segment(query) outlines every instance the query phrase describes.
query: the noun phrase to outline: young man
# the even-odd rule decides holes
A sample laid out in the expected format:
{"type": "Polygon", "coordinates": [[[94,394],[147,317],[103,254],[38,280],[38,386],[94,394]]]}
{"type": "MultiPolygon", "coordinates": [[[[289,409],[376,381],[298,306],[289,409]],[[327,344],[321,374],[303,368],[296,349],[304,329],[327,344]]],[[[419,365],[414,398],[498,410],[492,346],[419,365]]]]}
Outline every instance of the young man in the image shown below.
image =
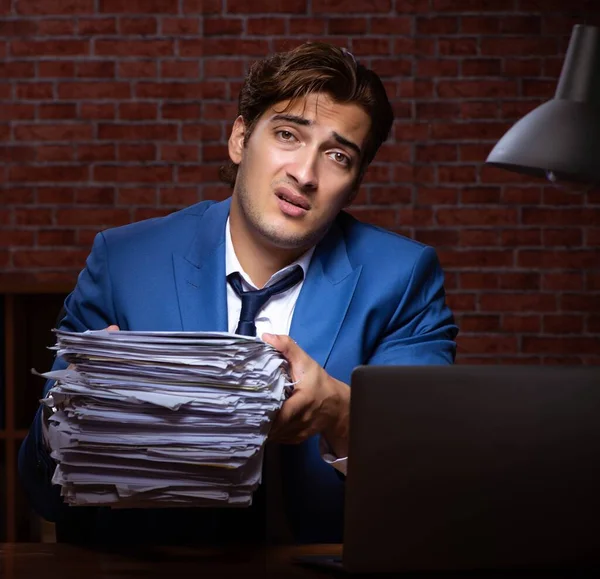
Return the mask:
{"type": "MultiPolygon", "coordinates": [[[[290,52],[277,54],[253,65],[240,92],[239,111],[229,138],[230,163],[221,176],[233,187],[232,197],[223,203],[204,202],[160,219],[150,220],[99,233],[73,293],[67,298],[61,327],[75,331],[113,327],[122,330],[226,330],[257,334],[287,356],[296,385],[293,395],[285,402],[273,426],[269,439],[282,443],[281,474],[287,516],[296,539],[304,541],[341,541],[344,476],[347,447],[351,370],[359,364],[449,364],[454,361],[456,327],[445,301],[442,271],[432,248],[357,221],[341,210],[354,199],[366,169],[390,131],[394,115],[378,75],[357,63],[350,53],[322,43],[308,43],[290,52]],[[291,284],[250,315],[242,308],[243,292],[275,285],[293,271],[291,284]]],[[[248,525],[250,515],[243,510],[217,509],[116,510],[65,506],[49,481],[54,467],[44,442],[42,417],[39,412],[19,454],[21,477],[36,511],[92,542],[116,537],[163,542],[188,538],[182,527],[193,525],[193,537],[210,540],[235,528],[248,530],[260,517],[248,525]]],[[[372,476],[385,476],[385,461],[394,457],[382,457],[382,472],[372,476]]]]}

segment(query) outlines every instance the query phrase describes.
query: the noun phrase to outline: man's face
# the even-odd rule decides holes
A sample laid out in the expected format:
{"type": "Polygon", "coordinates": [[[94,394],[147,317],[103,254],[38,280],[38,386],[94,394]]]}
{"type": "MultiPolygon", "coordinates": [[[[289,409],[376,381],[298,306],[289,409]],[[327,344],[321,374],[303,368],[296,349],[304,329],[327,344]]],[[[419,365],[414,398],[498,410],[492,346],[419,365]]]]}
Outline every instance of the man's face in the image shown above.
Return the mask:
{"type": "Polygon", "coordinates": [[[322,238],[340,210],[349,203],[354,189],[370,126],[370,120],[366,112],[358,105],[336,103],[325,93],[316,93],[295,101],[288,109],[289,101],[283,101],[270,108],[259,118],[244,147],[244,137],[246,129],[240,116],[236,119],[229,142],[230,157],[239,167],[233,195],[232,210],[240,218],[238,222],[254,238],[261,243],[284,249],[308,249],[322,238]]]}

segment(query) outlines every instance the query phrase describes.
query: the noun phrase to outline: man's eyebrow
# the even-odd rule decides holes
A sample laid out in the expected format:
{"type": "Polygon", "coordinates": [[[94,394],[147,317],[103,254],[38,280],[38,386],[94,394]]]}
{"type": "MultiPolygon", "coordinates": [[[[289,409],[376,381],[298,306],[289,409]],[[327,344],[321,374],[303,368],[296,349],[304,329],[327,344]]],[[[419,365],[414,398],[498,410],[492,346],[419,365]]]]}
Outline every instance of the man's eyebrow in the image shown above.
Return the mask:
{"type": "MultiPolygon", "coordinates": [[[[313,124],[313,121],[302,116],[289,114],[275,114],[270,120],[271,123],[275,122],[284,121],[303,126],[309,126],[313,124]]],[[[360,157],[362,153],[360,147],[356,144],[348,139],[340,135],[336,132],[331,133],[338,143],[351,149],[360,157]]]]}

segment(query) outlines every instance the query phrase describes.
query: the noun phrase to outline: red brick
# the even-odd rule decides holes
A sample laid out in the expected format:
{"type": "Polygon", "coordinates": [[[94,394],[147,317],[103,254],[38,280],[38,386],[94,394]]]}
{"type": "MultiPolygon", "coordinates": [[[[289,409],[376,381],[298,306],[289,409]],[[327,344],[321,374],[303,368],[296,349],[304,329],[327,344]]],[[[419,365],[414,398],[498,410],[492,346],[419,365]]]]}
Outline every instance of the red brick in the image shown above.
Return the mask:
{"type": "Polygon", "coordinates": [[[73,203],[75,198],[74,189],[71,187],[38,187],[37,198],[37,202],[40,204],[68,204],[73,203]]]}
{"type": "Polygon", "coordinates": [[[10,180],[17,182],[78,182],[87,180],[88,176],[88,168],[86,167],[63,165],[58,165],[54,166],[14,166],[10,168],[9,174],[10,180]]]}
{"type": "MultiPolygon", "coordinates": [[[[459,244],[458,233],[456,230],[433,229],[416,229],[414,235],[415,239],[421,242],[434,247],[453,247],[459,244]]],[[[445,283],[446,290],[450,287],[449,283],[445,283]]]]}
{"type": "Polygon", "coordinates": [[[542,189],[539,187],[519,187],[511,186],[503,189],[502,200],[504,203],[525,204],[539,204],[541,200],[541,195],[542,189]]]}
{"type": "Polygon", "coordinates": [[[480,168],[480,173],[479,178],[482,183],[504,184],[505,183],[531,183],[536,181],[535,179],[529,176],[516,173],[487,165],[480,168]]]}
{"type": "Polygon", "coordinates": [[[205,78],[216,78],[220,77],[233,78],[238,78],[243,77],[244,71],[244,63],[238,60],[229,60],[218,58],[214,59],[204,59],[204,72],[205,78]]]}
{"type": "Polygon", "coordinates": [[[70,19],[44,19],[39,21],[37,34],[40,36],[60,36],[73,35],[75,31],[75,22],[70,19]]]}
{"type": "MultiPolygon", "coordinates": [[[[240,54],[247,56],[266,56],[270,51],[269,45],[267,40],[261,40],[238,38],[210,38],[202,40],[204,52],[206,56],[228,56],[240,54]]],[[[184,41],[182,41],[180,46],[184,47],[184,41]]]]}
{"type": "Polygon", "coordinates": [[[412,18],[405,16],[393,16],[391,17],[371,17],[371,34],[380,35],[390,35],[394,36],[401,35],[410,35],[412,28],[412,18]]]}
{"type": "Polygon", "coordinates": [[[454,187],[445,187],[435,188],[419,187],[417,190],[417,203],[420,205],[453,205],[457,202],[458,196],[458,190],[454,187]]]}
{"type": "Polygon", "coordinates": [[[562,226],[569,225],[577,226],[588,225],[594,225],[600,222],[600,208],[577,208],[573,209],[567,208],[547,208],[549,209],[524,207],[523,210],[522,222],[525,224],[556,225],[562,226]]]}
{"type": "Polygon", "coordinates": [[[430,57],[437,56],[436,45],[435,39],[424,37],[419,38],[409,37],[400,37],[395,39],[394,44],[394,54],[411,55],[422,57],[430,57]]]}
{"type": "Polygon", "coordinates": [[[174,44],[172,40],[135,40],[116,39],[112,40],[97,40],[95,44],[95,54],[102,56],[140,56],[147,57],[170,56],[174,55],[174,44]]]}
{"type": "Polygon", "coordinates": [[[37,151],[37,162],[58,162],[62,161],[67,162],[73,160],[75,155],[74,147],[67,145],[57,145],[39,146],[36,147],[37,151]]]}
{"type": "Polygon", "coordinates": [[[297,14],[302,14],[306,13],[307,8],[304,0],[291,0],[284,2],[280,2],[277,0],[255,0],[252,2],[247,2],[244,0],[228,0],[227,7],[227,13],[230,14],[282,13],[297,14]]]}
{"type": "Polygon", "coordinates": [[[172,167],[159,165],[129,166],[118,166],[100,165],[93,168],[94,181],[104,182],[137,183],[172,182],[172,167]]]}
{"type": "Polygon", "coordinates": [[[501,235],[502,245],[508,247],[541,246],[541,230],[537,229],[503,229],[501,235]]]}
{"type": "Polygon", "coordinates": [[[463,294],[447,293],[446,300],[447,304],[453,312],[457,312],[464,311],[471,312],[476,309],[476,300],[474,294],[463,294]]]}
{"type": "Polygon", "coordinates": [[[183,188],[169,188],[161,189],[159,193],[159,205],[166,205],[189,206],[199,201],[199,195],[197,189],[193,187],[183,188]]]}
{"type": "Polygon", "coordinates": [[[586,232],[586,245],[590,247],[595,247],[600,245],[600,229],[588,229],[586,232]]]}
{"type": "Polygon", "coordinates": [[[512,272],[501,273],[498,277],[499,285],[499,289],[504,290],[521,290],[528,291],[539,290],[541,286],[541,274],[534,272],[524,272],[514,271],[512,272]]]}
{"type": "Polygon", "coordinates": [[[498,289],[499,285],[499,277],[497,272],[485,272],[478,271],[474,272],[460,272],[458,275],[458,281],[460,289],[471,290],[485,290],[498,289]]]}
{"type": "Polygon", "coordinates": [[[301,35],[305,34],[312,35],[321,35],[325,34],[326,25],[326,21],[322,19],[317,20],[313,18],[289,18],[289,24],[290,34],[295,35],[301,35]]]}
{"type": "Polygon", "coordinates": [[[462,247],[490,247],[499,245],[499,232],[497,231],[486,229],[461,229],[459,235],[459,245],[462,247]]]}
{"type": "Polygon", "coordinates": [[[506,15],[501,20],[500,32],[504,34],[512,34],[537,35],[541,34],[541,19],[539,15],[531,16],[520,16],[506,15]]]}
{"type": "Polygon", "coordinates": [[[211,182],[219,182],[219,165],[201,165],[187,166],[179,166],[177,170],[178,176],[178,182],[185,183],[194,183],[192,184],[211,182]]]}
{"type": "Polygon", "coordinates": [[[480,296],[480,310],[485,311],[512,312],[516,311],[521,312],[552,312],[556,311],[556,296],[537,292],[524,294],[518,294],[514,292],[506,292],[504,293],[485,293],[480,296]]]}
{"type": "Polygon", "coordinates": [[[4,248],[11,247],[33,246],[35,242],[35,235],[33,231],[6,229],[0,229],[0,247],[4,248]]]}
{"type": "Polygon", "coordinates": [[[595,333],[600,333],[600,316],[589,316],[587,320],[587,324],[586,328],[588,332],[595,333]]]}
{"type": "Polygon", "coordinates": [[[427,183],[435,183],[435,172],[433,167],[429,166],[414,166],[407,164],[396,164],[393,168],[393,178],[395,183],[416,183],[420,184],[427,183]]]}
{"type": "Polygon", "coordinates": [[[237,103],[202,103],[202,118],[210,119],[214,121],[219,120],[224,120],[232,122],[235,119],[237,111],[237,103]]]}
{"type": "Polygon", "coordinates": [[[131,94],[131,89],[129,83],[121,82],[84,82],[60,83],[58,89],[59,98],[79,100],[80,99],[123,99],[130,98],[131,94]]]}
{"type": "MultiPolygon", "coordinates": [[[[487,144],[466,144],[464,145],[460,145],[460,160],[463,162],[469,162],[484,163],[492,147],[487,144]]],[[[499,194],[498,199],[499,201],[499,194]]]]}
{"type": "Polygon", "coordinates": [[[75,203],[79,204],[100,205],[114,205],[115,197],[115,190],[111,187],[89,187],[76,190],[75,203]]]}
{"type": "Polygon", "coordinates": [[[432,162],[450,162],[458,160],[458,149],[456,145],[446,144],[433,144],[431,145],[419,145],[416,149],[416,158],[417,162],[427,163],[432,162]]]}
{"type": "Polygon", "coordinates": [[[121,78],[155,78],[157,75],[157,63],[153,61],[134,61],[130,62],[122,62],[118,63],[118,73],[121,78]]]}
{"type": "Polygon", "coordinates": [[[146,188],[121,188],[118,192],[118,196],[117,203],[120,205],[148,205],[155,206],[157,201],[157,192],[153,187],[152,189],[146,188]]]}
{"type": "Polygon", "coordinates": [[[504,59],[504,75],[523,78],[524,77],[537,77],[541,76],[542,64],[542,60],[538,58],[511,58],[507,59],[504,59]]]}
{"type": "Polygon", "coordinates": [[[408,227],[418,226],[422,227],[423,226],[433,225],[433,211],[429,208],[402,208],[398,210],[398,221],[400,225],[408,227]]]}
{"type": "Polygon", "coordinates": [[[532,79],[522,79],[522,93],[524,97],[533,97],[552,98],[556,89],[556,83],[554,80],[532,79]]]}
{"type": "Polygon", "coordinates": [[[473,16],[461,15],[461,32],[464,34],[475,34],[479,35],[488,34],[497,34],[500,29],[500,21],[502,17],[496,16],[473,16]]]}
{"type": "Polygon", "coordinates": [[[53,88],[52,83],[30,83],[28,84],[18,84],[16,93],[18,99],[45,100],[49,100],[53,98],[53,88]]]}
{"type": "Polygon", "coordinates": [[[543,318],[543,329],[544,333],[555,334],[579,334],[583,333],[584,324],[584,320],[583,316],[577,315],[545,315],[543,318]]]}
{"type": "Polygon", "coordinates": [[[51,56],[84,56],[89,54],[89,42],[84,40],[64,40],[15,40],[10,43],[10,54],[13,56],[24,56],[29,57],[40,56],[44,57],[51,56]]]}
{"type": "Polygon", "coordinates": [[[422,119],[449,119],[454,118],[458,115],[459,107],[458,103],[438,102],[420,102],[416,103],[416,110],[417,118],[422,119]]]}
{"type": "Polygon", "coordinates": [[[517,333],[538,333],[541,329],[541,317],[537,315],[514,315],[506,314],[502,316],[502,331],[517,333]]]}
{"type": "Polygon", "coordinates": [[[203,24],[203,31],[205,36],[241,35],[243,31],[243,20],[239,18],[230,18],[219,17],[215,18],[205,18],[203,24]]]}
{"type": "MultiPolygon", "coordinates": [[[[350,3],[343,0],[313,0],[312,7],[313,14],[346,13],[350,12],[355,13],[366,13],[389,12],[391,8],[391,0],[354,0],[350,3]]],[[[241,2],[244,0],[236,0],[241,2]]],[[[306,9],[304,8],[302,12],[306,9]]]]}
{"type": "Polygon", "coordinates": [[[9,145],[0,147],[0,161],[8,163],[22,163],[35,161],[37,156],[37,147],[29,146],[21,146],[9,145]]]}
{"type": "Polygon", "coordinates": [[[77,76],[81,78],[114,78],[115,74],[115,63],[110,61],[92,61],[88,62],[83,62],[78,64],[77,69],[77,76]]]}
{"type": "Polygon", "coordinates": [[[162,145],[161,148],[160,160],[168,162],[197,162],[199,158],[199,150],[197,145],[162,145]]]}
{"type": "Polygon", "coordinates": [[[438,167],[438,179],[440,184],[449,183],[467,183],[476,182],[476,168],[472,166],[442,165],[438,167]]]}
{"type": "Polygon", "coordinates": [[[128,210],[124,209],[115,209],[77,208],[75,209],[72,208],[68,209],[57,209],[57,224],[71,226],[88,225],[92,225],[98,228],[105,226],[115,226],[127,224],[130,220],[130,215],[128,210]]]}
{"type": "Polygon", "coordinates": [[[75,61],[41,61],[38,66],[38,76],[41,78],[73,78],[75,75],[75,61]]]}
{"type": "Polygon", "coordinates": [[[39,118],[44,120],[73,119],[77,118],[77,109],[76,104],[70,103],[41,103],[38,109],[39,118]]]}
{"type": "Polygon", "coordinates": [[[112,144],[80,144],[77,148],[77,160],[86,162],[103,161],[110,161],[116,159],[115,152],[115,146],[112,144]]]}
{"type": "Polygon", "coordinates": [[[448,249],[439,252],[439,257],[441,262],[444,267],[508,267],[513,265],[514,259],[513,251],[507,250],[488,249],[484,250],[475,250],[471,249],[465,250],[448,249]]]}
{"type": "Polygon", "coordinates": [[[577,311],[595,313],[600,312],[600,306],[598,302],[598,295],[581,293],[577,294],[573,293],[574,294],[564,294],[560,296],[560,306],[563,311],[577,311]]]}
{"type": "Polygon", "coordinates": [[[518,92],[518,86],[516,82],[504,80],[481,80],[479,81],[440,81],[437,86],[438,97],[447,98],[507,98],[516,96],[518,92]]]}
{"type": "Polygon", "coordinates": [[[502,102],[500,105],[501,117],[505,119],[515,120],[515,121],[520,119],[537,107],[541,103],[537,101],[528,100],[526,101],[514,101],[502,102]]]}
{"type": "Polygon", "coordinates": [[[20,0],[16,3],[16,13],[30,16],[53,15],[65,15],[72,16],[80,14],[90,14],[94,12],[94,0],[20,0]]]}
{"type": "Polygon", "coordinates": [[[564,355],[567,354],[596,354],[600,349],[600,338],[584,337],[534,337],[524,336],[522,339],[522,351],[525,353],[543,353],[564,355]]]}
{"type": "Polygon", "coordinates": [[[401,204],[411,203],[412,197],[412,189],[409,187],[393,187],[375,186],[369,188],[369,198],[371,202],[376,205],[401,204]]]}
{"type": "Polygon", "coordinates": [[[478,43],[476,39],[466,38],[442,38],[438,40],[438,48],[440,56],[466,56],[478,54],[478,43]]]}
{"type": "MultiPolygon", "coordinates": [[[[436,140],[450,140],[454,141],[464,139],[474,140],[472,139],[492,140],[501,138],[509,127],[506,123],[498,122],[450,122],[446,123],[438,122],[430,124],[431,137],[436,140]]],[[[507,171],[495,170],[502,175],[507,171]]]]}
{"type": "Polygon", "coordinates": [[[378,183],[376,184],[385,183],[390,183],[391,169],[388,165],[374,164],[370,164],[363,180],[363,184],[378,183]]]}
{"type": "Polygon", "coordinates": [[[0,189],[0,206],[4,207],[4,206],[12,204],[18,204],[23,205],[32,203],[34,199],[34,194],[33,189],[24,187],[11,187],[5,186],[0,189]]]}
{"type": "Polygon", "coordinates": [[[76,241],[76,235],[74,230],[70,229],[50,229],[46,230],[40,230],[37,234],[37,246],[68,246],[75,245],[76,241]]]}
{"type": "Polygon", "coordinates": [[[439,59],[435,60],[431,59],[418,59],[416,63],[417,69],[417,77],[453,77],[458,75],[458,61],[454,59],[439,59]]]}
{"type": "Polygon", "coordinates": [[[517,56],[528,55],[537,56],[556,55],[558,51],[558,46],[556,38],[552,37],[531,36],[531,37],[524,36],[518,37],[503,36],[495,38],[481,38],[481,54],[486,55],[492,55],[505,56],[512,55],[517,56]]]}
{"type": "Polygon", "coordinates": [[[568,269],[581,268],[591,268],[596,266],[600,257],[600,250],[567,250],[556,249],[552,250],[523,250],[519,252],[518,261],[518,266],[523,267],[562,268],[568,269]]]}
{"type": "Polygon", "coordinates": [[[115,105],[107,103],[95,103],[91,104],[83,103],[81,106],[81,117],[85,119],[115,119],[115,105]]]}
{"type": "Polygon", "coordinates": [[[78,28],[79,34],[84,35],[107,34],[116,34],[117,29],[116,24],[116,18],[79,18],[78,23],[78,28]]]}
{"type": "Polygon", "coordinates": [[[206,186],[206,185],[202,187],[202,199],[207,200],[212,200],[221,201],[226,199],[230,197],[232,192],[228,186],[222,185],[206,186]]]}
{"type": "Polygon", "coordinates": [[[35,64],[32,62],[19,62],[0,62],[0,78],[8,79],[13,78],[35,78],[35,64]]]}
{"type": "Polygon", "coordinates": [[[411,59],[395,58],[374,58],[371,63],[371,67],[381,78],[398,77],[404,77],[412,75],[413,63],[411,59]]]}
{"type": "Polygon", "coordinates": [[[155,161],[157,156],[157,150],[155,144],[120,144],[118,147],[118,151],[117,156],[119,161],[155,161]]]}
{"type": "Polygon", "coordinates": [[[430,135],[430,124],[425,122],[408,122],[403,121],[399,122],[396,122],[393,129],[394,133],[394,138],[398,141],[423,141],[428,139],[430,135]]]}
{"type": "Polygon", "coordinates": [[[168,215],[175,210],[171,208],[165,209],[157,209],[143,208],[141,209],[135,209],[134,212],[133,221],[139,221],[153,218],[162,217],[168,215]]]}
{"type": "MultiPolygon", "coordinates": [[[[497,118],[499,114],[499,107],[498,103],[491,101],[467,101],[460,103],[460,111],[459,115],[461,119],[487,119],[491,120],[497,118]]],[[[490,146],[488,150],[491,150],[492,146],[490,146]]]]}
{"type": "Polygon", "coordinates": [[[127,4],[120,0],[100,0],[100,12],[109,13],[125,13],[130,14],[134,13],[155,14],[176,14],[178,11],[179,0],[128,0],[127,4]]]}
{"type": "Polygon", "coordinates": [[[377,158],[378,162],[408,163],[411,159],[411,146],[407,144],[389,143],[384,143],[380,148],[377,154],[377,158]]]}
{"type": "Polygon", "coordinates": [[[494,354],[517,353],[518,344],[517,337],[497,335],[487,337],[485,336],[473,336],[459,335],[457,339],[457,343],[459,347],[464,353],[487,354],[494,354]]]}
{"type": "Polygon", "coordinates": [[[160,20],[161,24],[161,31],[163,34],[174,35],[174,36],[190,34],[197,34],[199,31],[199,20],[195,18],[172,18],[164,17],[160,20]]]}
{"type": "Polygon", "coordinates": [[[145,120],[149,119],[156,120],[158,116],[158,106],[156,103],[136,102],[130,103],[119,103],[118,118],[125,120],[145,120]]]}
{"type": "Polygon", "coordinates": [[[15,251],[13,254],[13,262],[15,267],[20,268],[56,268],[82,266],[88,254],[88,250],[62,250],[54,248],[50,248],[47,250],[27,250],[15,251]]]}
{"type": "Polygon", "coordinates": [[[136,91],[136,96],[140,98],[181,99],[185,100],[190,99],[224,99],[226,95],[226,83],[218,83],[214,82],[165,82],[159,83],[141,82],[137,84],[136,91]]]}
{"type": "MultiPolygon", "coordinates": [[[[579,206],[584,205],[585,197],[584,191],[577,189],[578,185],[574,183],[572,184],[566,184],[560,188],[552,185],[544,188],[543,195],[543,204],[554,206],[560,205],[579,206]]],[[[584,188],[589,186],[586,184],[580,184],[584,188]]]]}
{"type": "MultiPolygon", "coordinates": [[[[34,20],[22,18],[23,19],[13,20],[3,19],[2,26],[2,35],[4,38],[13,37],[31,36],[36,34],[38,30],[38,23],[34,20]]],[[[2,12],[0,6],[0,15],[2,12]]]]}
{"type": "Polygon", "coordinates": [[[363,208],[350,207],[347,211],[361,221],[388,229],[394,228],[396,224],[396,215],[395,211],[390,211],[389,209],[363,208]]]}
{"type": "Polygon", "coordinates": [[[571,247],[581,246],[583,243],[583,233],[581,229],[545,229],[543,233],[543,242],[545,246],[564,246],[571,247]]]}
{"type": "Polygon", "coordinates": [[[600,272],[596,271],[597,272],[593,272],[589,271],[591,272],[587,272],[586,281],[586,290],[596,291],[600,290],[600,272]]]}
{"type": "Polygon", "coordinates": [[[98,138],[102,139],[121,140],[164,140],[169,141],[177,139],[177,126],[173,124],[145,124],[141,125],[133,124],[120,124],[112,123],[110,124],[100,124],[98,128],[98,138]]]}
{"type": "Polygon", "coordinates": [[[481,12],[486,11],[503,12],[507,9],[506,0],[432,0],[432,7],[434,11],[447,12],[481,12]]]}
{"type": "Polygon", "coordinates": [[[502,72],[502,61],[499,59],[465,59],[462,63],[462,72],[463,76],[499,76],[502,72]]]}
{"type": "Polygon", "coordinates": [[[452,34],[456,34],[458,31],[458,17],[450,17],[428,16],[426,17],[418,17],[416,21],[416,27],[417,33],[426,35],[429,34],[435,35],[452,34]]]}
{"type": "Polygon", "coordinates": [[[164,78],[199,78],[200,74],[199,62],[195,61],[162,61],[160,75],[164,78]]]}
{"type": "MultiPolygon", "coordinates": [[[[196,120],[200,118],[200,105],[195,103],[186,103],[181,105],[169,104],[162,104],[161,113],[162,118],[167,120],[176,119],[196,120]]],[[[191,127],[187,124],[183,127],[184,133],[184,140],[186,140],[185,131],[191,127]]],[[[220,135],[220,126],[219,131],[218,135],[220,135]]]]}
{"type": "Polygon", "coordinates": [[[18,225],[52,225],[53,221],[53,209],[16,209],[14,212],[14,222],[18,225]]]}
{"type": "Polygon", "coordinates": [[[411,79],[409,80],[403,80],[398,83],[398,96],[405,98],[410,98],[425,99],[434,97],[434,85],[432,81],[424,80],[411,79]]]}
{"type": "Polygon", "coordinates": [[[190,13],[201,14],[211,14],[220,13],[222,9],[222,4],[221,0],[183,0],[183,13],[186,14],[190,13]]]}
{"type": "Polygon", "coordinates": [[[178,39],[179,53],[179,57],[200,57],[204,55],[204,39],[178,39]]]}
{"type": "Polygon", "coordinates": [[[64,123],[60,124],[25,124],[16,126],[14,130],[16,140],[44,141],[59,141],[88,140],[92,138],[93,134],[93,128],[90,124],[80,123],[64,123]]]}
{"type": "Polygon", "coordinates": [[[119,31],[121,35],[147,35],[156,34],[157,30],[157,19],[152,17],[136,18],[123,18],[120,18],[119,25],[119,31]]]}
{"type": "Polygon", "coordinates": [[[35,104],[23,104],[5,103],[0,108],[0,121],[9,120],[7,121],[26,120],[30,120],[35,118],[35,104]]]}
{"type": "Polygon", "coordinates": [[[366,18],[333,18],[328,20],[328,32],[331,34],[345,34],[349,35],[356,34],[365,34],[367,31],[368,23],[366,18]]]}

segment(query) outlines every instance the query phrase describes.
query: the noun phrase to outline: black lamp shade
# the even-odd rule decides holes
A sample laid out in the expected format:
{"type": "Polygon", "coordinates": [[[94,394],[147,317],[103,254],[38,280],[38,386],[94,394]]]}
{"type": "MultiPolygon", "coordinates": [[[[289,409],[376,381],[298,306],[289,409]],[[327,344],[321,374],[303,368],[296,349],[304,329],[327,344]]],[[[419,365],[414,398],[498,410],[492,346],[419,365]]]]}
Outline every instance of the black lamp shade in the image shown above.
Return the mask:
{"type": "Polygon", "coordinates": [[[518,173],[567,181],[600,182],[600,29],[596,27],[575,25],[554,99],[538,107],[516,123],[498,142],[487,158],[487,164],[518,173]]]}

